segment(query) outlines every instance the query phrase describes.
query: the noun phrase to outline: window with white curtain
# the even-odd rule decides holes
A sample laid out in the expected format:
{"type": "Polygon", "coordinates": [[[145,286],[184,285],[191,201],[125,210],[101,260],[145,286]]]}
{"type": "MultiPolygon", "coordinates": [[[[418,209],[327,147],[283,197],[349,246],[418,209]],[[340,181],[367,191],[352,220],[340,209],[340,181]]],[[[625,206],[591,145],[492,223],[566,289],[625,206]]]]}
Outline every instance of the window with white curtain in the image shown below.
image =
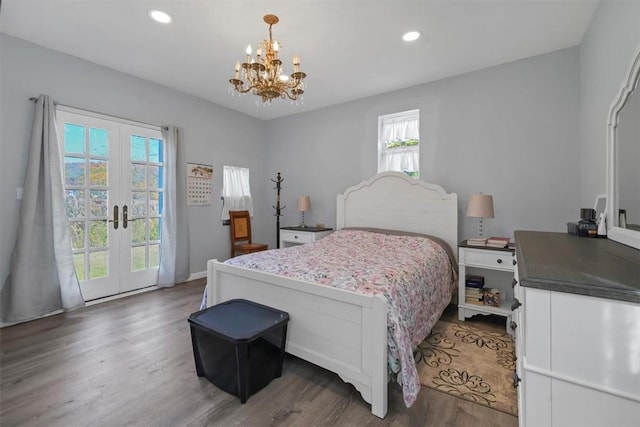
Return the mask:
{"type": "Polygon", "coordinates": [[[378,172],[393,171],[398,171],[403,172],[410,176],[419,177],[419,110],[414,110],[379,116],[378,121],[378,172]]]}
{"type": "Polygon", "coordinates": [[[223,221],[229,219],[229,211],[244,210],[248,210],[251,216],[253,216],[253,208],[250,187],[250,176],[248,168],[229,166],[224,165],[223,168],[223,188],[222,192],[223,202],[223,208],[221,218],[223,221]]]}

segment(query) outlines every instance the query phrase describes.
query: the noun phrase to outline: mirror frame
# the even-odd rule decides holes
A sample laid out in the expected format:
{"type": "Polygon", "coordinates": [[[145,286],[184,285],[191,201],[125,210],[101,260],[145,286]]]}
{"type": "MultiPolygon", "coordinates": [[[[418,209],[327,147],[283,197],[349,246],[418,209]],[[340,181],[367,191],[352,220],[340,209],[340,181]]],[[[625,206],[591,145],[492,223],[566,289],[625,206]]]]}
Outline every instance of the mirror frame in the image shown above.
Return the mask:
{"type": "MultiPolygon", "coordinates": [[[[640,249],[640,232],[624,228],[619,227],[617,211],[618,211],[618,198],[617,183],[618,179],[616,171],[617,147],[617,129],[620,114],[634,90],[640,86],[640,44],[636,49],[631,65],[617,97],[614,100],[611,106],[608,118],[607,141],[607,163],[606,167],[607,183],[606,187],[607,201],[607,235],[609,239],[640,249]]],[[[640,92],[635,95],[640,97],[640,92]]]]}

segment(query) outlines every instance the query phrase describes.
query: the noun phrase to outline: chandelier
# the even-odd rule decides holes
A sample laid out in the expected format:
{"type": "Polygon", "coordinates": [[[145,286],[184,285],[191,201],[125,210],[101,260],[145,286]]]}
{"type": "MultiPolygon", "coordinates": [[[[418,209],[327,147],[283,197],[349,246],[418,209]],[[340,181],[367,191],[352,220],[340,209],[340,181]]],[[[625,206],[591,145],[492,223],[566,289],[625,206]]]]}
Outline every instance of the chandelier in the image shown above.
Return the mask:
{"type": "MultiPolygon", "coordinates": [[[[280,45],[272,36],[272,26],[279,22],[279,18],[271,13],[263,17],[264,22],[269,25],[269,38],[258,45],[255,58],[252,57],[252,49],[250,44],[246,50],[246,59],[244,63],[237,62],[235,66],[235,77],[229,80],[234,90],[242,94],[250,91],[261,99],[263,105],[270,105],[272,98],[288,98],[292,101],[302,100],[305,87],[304,81],[306,74],[300,71],[300,60],[297,55],[293,57],[293,73],[288,76],[283,73],[282,62],[279,58],[280,45]]],[[[259,104],[258,98],[255,104],[259,104]]]]}

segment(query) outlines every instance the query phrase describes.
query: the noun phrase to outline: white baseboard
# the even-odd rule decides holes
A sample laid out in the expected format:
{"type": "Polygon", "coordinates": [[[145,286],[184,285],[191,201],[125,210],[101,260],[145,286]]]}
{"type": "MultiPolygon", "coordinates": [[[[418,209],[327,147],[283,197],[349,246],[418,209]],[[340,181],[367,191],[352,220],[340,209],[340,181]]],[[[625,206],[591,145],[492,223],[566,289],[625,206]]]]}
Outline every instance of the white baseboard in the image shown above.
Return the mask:
{"type": "MultiPolygon", "coordinates": [[[[107,297],[85,302],[85,307],[91,306],[102,303],[134,295],[159,289],[159,287],[154,285],[155,286],[150,286],[140,289],[107,297]]],[[[0,329],[6,327],[33,320],[35,320],[62,313],[65,312],[62,310],[58,310],[46,314],[40,317],[23,321],[6,323],[4,322],[0,322],[0,329]]],[[[206,271],[192,273],[184,283],[190,281],[207,277],[206,276],[206,271]]]]}
{"type": "Polygon", "coordinates": [[[0,322],[0,329],[6,327],[22,323],[47,317],[63,313],[64,311],[60,309],[46,314],[36,318],[20,321],[14,322],[10,322],[4,323],[6,322],[0,322]]]}
{"type": "Polygon", "coordinates": [[[186,281],[190,281],[198,279],[205,278],[207,273],[206,270],[204,271],[198,272],[190,274],[186,281]]]}

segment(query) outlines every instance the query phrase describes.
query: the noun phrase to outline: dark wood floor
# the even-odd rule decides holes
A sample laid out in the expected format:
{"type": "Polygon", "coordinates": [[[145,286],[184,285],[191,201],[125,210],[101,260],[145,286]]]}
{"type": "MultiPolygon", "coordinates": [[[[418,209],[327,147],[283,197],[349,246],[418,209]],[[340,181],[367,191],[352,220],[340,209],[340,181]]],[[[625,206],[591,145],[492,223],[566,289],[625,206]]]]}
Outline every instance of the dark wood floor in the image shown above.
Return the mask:
{"type": "MultiPolygon", "coordinates": [[[[394,384],[389,386],[389,413],[383,421],[370,414],[370,407],[353,387],[342,382],[335,374],[291,356],[285,360],[283,375],[241,405],[238,398],[219,390],[205,379],[196,376],[187,317],[198,309],[204,284],[202,280],[171,288],[145,293],[10,327],[0,330],[0,426],[310,426],[321,425],[362,426],[517,426],[516,417],[427,388],[422,389],[416,403],[409,409],[403,405],[401,388],[394,384]]],[[[454,320],[456,311],[448,310],[444,315],[454,320]]]]}

